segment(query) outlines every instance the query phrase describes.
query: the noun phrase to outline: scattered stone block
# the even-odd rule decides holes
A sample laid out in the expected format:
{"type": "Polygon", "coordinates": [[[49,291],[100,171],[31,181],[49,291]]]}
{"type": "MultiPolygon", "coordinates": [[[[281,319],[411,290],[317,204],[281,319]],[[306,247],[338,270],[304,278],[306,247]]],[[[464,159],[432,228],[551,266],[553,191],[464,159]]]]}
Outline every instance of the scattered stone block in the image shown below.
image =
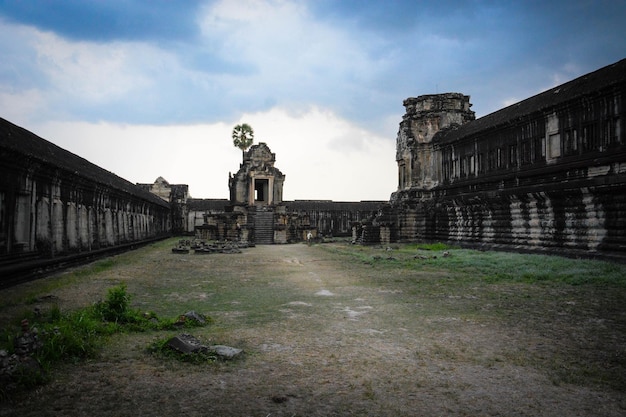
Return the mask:
{"type": "Polygon", "coordinates": [[[203,345],[199,339],[189,334],[181,334],[171,338],[166,345],[170,348],[176,351],[184,354],[211,353],[215,354],[219,359],[226,360],[232,360],[238,358],[243,354],[244,350],[224,345],[215,345],[209,346],[203,345]]]}
{"type": "Polygon", "coordinates": [[[173,337],[167,342],[167,346],[174,350],[184,354],[190,354],[208,351],[208,348],[204,345],[198,339],[191,335],[187,334],[183,334],[173,337]]]}
{"type": "Polygon", "coordinates": [[[223,345],[214,345],[207,348],[212,352],[216,354],[218,358],[226,360],[231,360],[235,359],[239,357],[243,354],[243,350],[241,349],[223,345]]]}
{"type": "Polygon", "coordinates": [[[192,320],[197,322],[201,324],[205,324],[206,322],[206,317],[203,315],[192,310],[188,312],[183,315],[186,319],[187,320],[192,320]]]}

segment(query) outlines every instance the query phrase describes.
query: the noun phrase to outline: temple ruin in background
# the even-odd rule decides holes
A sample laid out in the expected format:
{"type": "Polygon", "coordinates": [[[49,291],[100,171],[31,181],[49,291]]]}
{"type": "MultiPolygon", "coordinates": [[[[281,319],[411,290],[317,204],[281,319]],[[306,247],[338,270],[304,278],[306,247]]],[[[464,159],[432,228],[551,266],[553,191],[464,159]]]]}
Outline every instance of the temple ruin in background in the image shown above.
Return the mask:
{"type": "Polygon", "coordinates": [[[276,156],[265,142],[260,142],[242,153],[242,162],[236,174],[228,173],[228,183],[230,199],[198,199],[189,197],[187,185],[172,185],[160,176],[153,184],[137,184],[142,188],[152,192],[170,203],[174,233],[185,235],[192,235],[204,240],[237,240],[254,244],[278,244],[302,242],[310,232],[317,239],[335,237],[352,238],[355,224],[372,217],[378,210],[383,201],[339,202],[327,200],[305,200],[283,201],[283,187],[286,176],[275,166],[276,156]]]}

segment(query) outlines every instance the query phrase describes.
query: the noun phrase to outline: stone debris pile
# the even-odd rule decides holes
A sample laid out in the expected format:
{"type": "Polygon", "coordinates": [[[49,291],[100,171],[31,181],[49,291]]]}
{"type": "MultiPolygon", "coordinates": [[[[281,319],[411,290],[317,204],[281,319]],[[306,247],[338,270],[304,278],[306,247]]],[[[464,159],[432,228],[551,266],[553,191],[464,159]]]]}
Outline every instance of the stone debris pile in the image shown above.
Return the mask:
{"type": "Polygon", "coordinates": [[[10,354],[5,350],[0,350],[0,385],[5,387],[7,390],[16,387],[16,378],[25,374],[41,374],[43,371],[39,363],[33,356],[35,352],[43,346],[43,342],[39,337],[37,328],[30,328],[28,320],[24,319],[21,323],[22,329],[22,333],[14,338],[14,353],[10,354]]]}
{"type": "Polygon", "coordinates": [[[246,242],[226,241],[222,241],[206,242],[208,241],[198,239],[190,240],[181,239],[178,243],[176,247],[172,248],[172,253],[186,254],[193,250],[195,254],[231,253],[242,253],[241,249],[254,246],[251,244],[246,242]]]}
{"type": "Polygon", "coordinates": [[[197,354],[201,353],[206,354],[214,354],[218,359],[227,360],[232,360],[242,356],[244,350],[224,345],[205,345],[198,339],[192,335],[183,333],[168,340],[167,345],[169,348],[183,354],[197,354]]]}

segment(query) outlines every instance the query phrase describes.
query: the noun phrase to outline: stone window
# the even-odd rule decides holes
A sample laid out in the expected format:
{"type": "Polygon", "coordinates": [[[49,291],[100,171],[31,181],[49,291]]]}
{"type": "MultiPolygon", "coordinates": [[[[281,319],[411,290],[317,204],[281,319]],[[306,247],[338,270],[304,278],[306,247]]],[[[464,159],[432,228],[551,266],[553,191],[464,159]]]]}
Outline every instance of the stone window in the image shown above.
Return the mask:
{"type": "Polygon", "coordinates": [[[596,150],[600,148],[599,138],[597,136],[597,130],[595,124],[588,124],[583,126],[581,138],[582,143],[584,151],[589,151],[596,150]]]}
{"type": "Polygon", "coordinates": [[[565,155],[573,155],[577,153],[578,145],[578,137],[576,129],[569,129],[564,132],[563,149],[565,155]]]}
{"type": "Polygon", "coordinates": [[[603,132],[603,141],[605,146],[613,145],[620,143],[620,118],[611,118],[605,122],[605,128],[603,132]]]}
{"type": "Polygon", "coordinates": [[[528,140],[524,140],[521,144],[521,161],[522,165],[526,165],[531,163],[532,161],[531,142],[528,140]]]}
{"type": "Polygon", "coordinates": [[[548,157],[551,159],[557,158],[561,156],[561,141],[560,134],[551,134],[553,135],[549,135],[548,146],[548,157]]]}
{"type": "Polygon", "coordinates": [[[451,175],[450,168],[450,163],[448,159],[446,158],[445,158],[442,163],[442,167],[444,179],[449,180],[451,175]]]}
{"type": "Polygon", "coordinates": [[[17,197],[16,213],[14,221],[14,234],[16,243],[26,243],[29,241],[30,227],[30,195],[26,193],[20,193],[17,197]]]}
{"type": "Polygon", "coordinates": [[[497,168],[497,164],[496,151],[494,150],[490,150],[488,153],[488,170],[491,171],[497,168]]]}
{"type": "Polygon", "coordinates": [[[515,145],[510,145],[509,147],[509,151],[508,155],[509,159],[509,166],[512,167],[516,167],[517,165],[517,146],[515,145]]]}
{"type": "Polygon", "coordinates": [[[406,185],[406,166],[404,161],[400,161],[399,164],[399,168],[398,172],[399,176],[398,181],[398,185],[400,189],[404,188],[406,185]]]}

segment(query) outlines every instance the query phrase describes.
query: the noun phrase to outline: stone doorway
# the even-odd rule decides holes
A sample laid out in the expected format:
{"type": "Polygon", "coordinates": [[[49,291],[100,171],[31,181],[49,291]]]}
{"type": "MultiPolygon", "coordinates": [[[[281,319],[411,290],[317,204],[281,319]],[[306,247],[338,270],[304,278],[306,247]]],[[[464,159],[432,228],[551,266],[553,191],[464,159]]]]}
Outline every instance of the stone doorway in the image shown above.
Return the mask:
{"type": "Polygon", "coordinates": [[[269,179],[254,179],[254,200],[255,204],[270,204],[269,197],[269,179]]]}

